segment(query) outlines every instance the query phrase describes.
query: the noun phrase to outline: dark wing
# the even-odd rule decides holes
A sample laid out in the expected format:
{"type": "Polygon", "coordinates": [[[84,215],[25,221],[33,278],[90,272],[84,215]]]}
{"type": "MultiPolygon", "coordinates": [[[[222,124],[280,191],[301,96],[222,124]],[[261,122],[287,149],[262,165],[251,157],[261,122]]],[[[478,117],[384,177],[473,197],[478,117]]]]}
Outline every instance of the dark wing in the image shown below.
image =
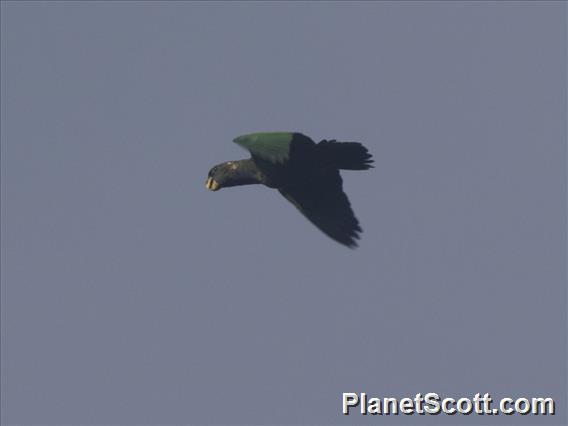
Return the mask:
{"type": "Polygon", "coordinates": [[[342,179],[337,169],[328,169],[320,175],[304,184],[280,189],[279,192],[289,201],[296,206],[303,215],[328,236],[340,243],[352,248],[357,246],[356,240],[360,238],[359,234],[363,232],[352,210],[348,199],[342,188],[342,179]]]}

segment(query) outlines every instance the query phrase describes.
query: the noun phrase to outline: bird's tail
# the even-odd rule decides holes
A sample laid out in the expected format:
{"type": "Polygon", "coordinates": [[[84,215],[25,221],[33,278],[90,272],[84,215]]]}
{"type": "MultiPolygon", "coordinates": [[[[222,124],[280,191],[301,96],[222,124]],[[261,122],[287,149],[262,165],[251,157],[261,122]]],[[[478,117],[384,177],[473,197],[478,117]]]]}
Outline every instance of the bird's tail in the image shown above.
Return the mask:
{"type": "Polygon", "coordinates": [[[318,156],[327,164],[329,164],[339,169],[350,170],[366,170],[373,167],[372,155],[368,151],[361,143],[355,142],[338,142],[334,140],[323,140],[317,144],[318,156]]]}

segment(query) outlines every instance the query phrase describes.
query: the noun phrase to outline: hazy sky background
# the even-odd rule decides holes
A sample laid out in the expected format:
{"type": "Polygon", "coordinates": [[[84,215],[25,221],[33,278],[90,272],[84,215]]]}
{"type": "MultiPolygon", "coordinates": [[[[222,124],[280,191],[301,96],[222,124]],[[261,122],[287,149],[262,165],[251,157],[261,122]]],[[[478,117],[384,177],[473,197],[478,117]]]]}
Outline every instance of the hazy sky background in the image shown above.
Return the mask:
{"type": "Polygon", "coordinates": [[[262,423],[310,424],[357,423],[421,424],[566,423],[566,2],[191,3],[187,2],[1,2],[2,175],[2,421],[7,424],[262,423]],[[259,186],[208,192],[204,187],[207,170],[215,163],[248,156],[230,140],[244,132],[298,130],[314,138],[362,141],[376,157],[375,170],[343,173],[345,188],[365,231],[359,249],[352,251],[326,238],[275,191],[259,186]],[[557,417],[407,416],[384,418],[341,415],[341,392],[362,392],[381,397],[403,397],[432,391],[453,398],[489,392],[494,398],[548,396],[557,398],[557,417]]]}

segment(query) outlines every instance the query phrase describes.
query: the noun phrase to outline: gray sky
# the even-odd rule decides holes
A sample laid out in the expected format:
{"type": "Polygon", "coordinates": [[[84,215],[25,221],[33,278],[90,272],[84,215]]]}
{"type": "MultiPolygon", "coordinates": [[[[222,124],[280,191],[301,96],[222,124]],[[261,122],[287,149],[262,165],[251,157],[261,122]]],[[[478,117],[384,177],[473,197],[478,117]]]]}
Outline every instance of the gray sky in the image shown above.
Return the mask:
{"type": "Polygon", "coordinates": [[[415,424],[566,423],[566,2],[349,3],[1,2],[2,175],[2,422],[24,424],[160,423],[415,424]],[[315,139],[361,140],[376,157],[375,170],[343,173],[346,190],[365,231],[359,250],[351,251],[325,237],[275,191],[262,187],[233,188],[212,193],[204,188],[206,173],[214,163],[248,156],[230,140],[244,132],[298,130],[315,139]],[[551,396],[557,399],[557,417],[408,416],[384,418],[341,415],[341,392],[366,392],[374,397],[413,396],[420,391],[459,397],[488,392],[494,397],[551,396]]]}

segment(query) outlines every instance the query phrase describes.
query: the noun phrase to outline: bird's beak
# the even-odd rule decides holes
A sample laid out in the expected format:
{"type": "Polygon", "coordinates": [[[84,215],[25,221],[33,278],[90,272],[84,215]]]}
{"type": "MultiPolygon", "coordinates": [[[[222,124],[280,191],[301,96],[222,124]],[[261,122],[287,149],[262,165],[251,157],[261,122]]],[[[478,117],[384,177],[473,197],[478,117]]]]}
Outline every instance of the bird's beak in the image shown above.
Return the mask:
{"type": "Polygon", "coordinates": [[[219,185],[217,181],[210,177],[209,176],[206,182],[206,188],[212,191],[215,191],[219,189],[219,185]]]}

